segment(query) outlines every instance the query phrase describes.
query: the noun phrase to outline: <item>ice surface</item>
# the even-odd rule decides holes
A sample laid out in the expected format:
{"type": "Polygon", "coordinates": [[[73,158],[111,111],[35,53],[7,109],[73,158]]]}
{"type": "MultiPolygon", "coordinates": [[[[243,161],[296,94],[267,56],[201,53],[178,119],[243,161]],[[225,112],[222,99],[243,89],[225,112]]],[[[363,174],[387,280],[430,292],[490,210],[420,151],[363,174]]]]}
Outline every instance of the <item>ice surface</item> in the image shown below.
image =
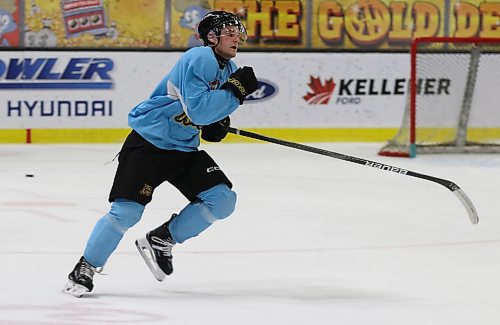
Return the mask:
{"type": "Polygon", "coordinates": [[[436,325],[500,325],[500,155],[456,155],[420,156],[415,159],[380,157],[376,153],[381,144],[349,143],[322,143],[314,146],[385,163],[452,181],[458,184],[474,202],[480,217],[479,225],[471,225],[464,207],[452,192],[435,183],[271,144],[212,144],[204,146],[230,178],[238,195],[237,209],[231,217],[214,225],[205,232],[174,249],[174,274],[161,283],[156,281],[135,249],[134,240],[185,206],[186,200],[167,183],[158,188],[140,223],[128,232],[105,268],[104,275],[96,276],[93,293],[79,300],[61,292],[68,274],[81,255],[93,225],[109,209],[107,199],[117,162],[111,162],[121,145],[0,145],[0,324],[211,324],[226,325],[263,324],[436,325]]]}

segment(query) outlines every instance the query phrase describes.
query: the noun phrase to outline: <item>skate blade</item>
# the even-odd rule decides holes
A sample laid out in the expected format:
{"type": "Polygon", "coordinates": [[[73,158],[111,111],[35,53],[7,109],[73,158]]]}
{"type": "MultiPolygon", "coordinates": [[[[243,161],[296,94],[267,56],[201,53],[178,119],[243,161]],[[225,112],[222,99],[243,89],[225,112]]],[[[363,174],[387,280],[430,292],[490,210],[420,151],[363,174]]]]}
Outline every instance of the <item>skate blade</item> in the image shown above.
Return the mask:
{"type": "Polygon", "coordinates": [[[79,284],[77,284],[70,280],[65,286],[63,289],[63,291],[74,296],[78,298],[80,298],[86,293],[90,291],[85,287],[79,284]]]}
{"type": "Polygon", "coordinates": [[[156,279],[161,282],[165,279],[166,275],[158,266],[154,257],[154,254],[150,245],[146,238],[142,238],[135,241],[135,244],[141,256],[156,279]]]}

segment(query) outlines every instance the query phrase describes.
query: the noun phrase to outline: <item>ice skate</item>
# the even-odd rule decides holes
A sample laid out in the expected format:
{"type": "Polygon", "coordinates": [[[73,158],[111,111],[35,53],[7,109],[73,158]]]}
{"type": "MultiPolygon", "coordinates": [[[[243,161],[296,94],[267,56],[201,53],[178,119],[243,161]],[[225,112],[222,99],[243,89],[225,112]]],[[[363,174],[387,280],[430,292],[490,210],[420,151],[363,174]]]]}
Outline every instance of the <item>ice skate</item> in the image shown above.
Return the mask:
{"type": "Polygon", "coordinates": [[[93,277],[96,271],[96,268],[92,266],[87,262],[83,256],[75,266],[73,270],[68,277],[68,282],[64,288],[64,292],[71,294],[76,297],[82,297],[86,293],[92,291],[93,287],[93,277]]]}
{"type": "MultiPolygon", "coordinates": [[[[175,244],[175,242],[167,228],[170,221],[157,228],[147,233],[145,237],[136,240],[135,244],[145,262],[155,277],[159,281],[163,281],[167,275],[169,275],[173,272],[172,259],[172,249],[175,244]]],[[[172,218],[176,217],[174,214],[172,218]]]]}

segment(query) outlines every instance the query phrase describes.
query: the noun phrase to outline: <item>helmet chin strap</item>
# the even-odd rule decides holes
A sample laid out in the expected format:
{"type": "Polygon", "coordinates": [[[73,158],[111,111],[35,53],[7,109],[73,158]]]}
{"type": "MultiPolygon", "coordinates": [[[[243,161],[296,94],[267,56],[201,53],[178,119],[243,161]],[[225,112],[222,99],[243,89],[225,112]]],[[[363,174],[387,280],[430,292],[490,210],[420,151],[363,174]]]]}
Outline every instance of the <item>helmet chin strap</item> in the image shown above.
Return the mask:
{"type": "Polygon", "coordinates": [[[215,47],[219,44],[217,43],[216,45],[212,46],[211,47],[214,53],[218,63],[220,69],[224,69],[224,68],[229,60],[223,57],[216,52],[215,47]]]}

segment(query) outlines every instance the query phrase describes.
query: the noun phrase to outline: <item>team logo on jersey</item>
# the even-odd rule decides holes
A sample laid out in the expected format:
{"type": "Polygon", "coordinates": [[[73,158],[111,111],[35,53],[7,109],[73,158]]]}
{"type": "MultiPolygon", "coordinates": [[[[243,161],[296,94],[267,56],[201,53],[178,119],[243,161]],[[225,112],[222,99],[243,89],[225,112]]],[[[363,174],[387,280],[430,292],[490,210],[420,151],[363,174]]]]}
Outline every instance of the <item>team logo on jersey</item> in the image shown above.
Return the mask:
{"type": "Polygon", "coordinates": [[[215,80],[211,82],[210,81],[209,86],[211,90],[215,90],[219,88],[219,86],[220,82],[217,80],[215,80]]]}
{"type": "Polygon", "coordinates": [[[200,127],[191,122],[191,121],[185,112],[175,116],[174,119],[177,122],[184,125],[185,126],[191,126],[199,129],[200,127]]]}
{"type": "Polygon", "coordinates": [[[145,183],[144,186],[139,193],[140,194],[148,197],[152,196],[153,190],[152,186],[145,183]]]}

